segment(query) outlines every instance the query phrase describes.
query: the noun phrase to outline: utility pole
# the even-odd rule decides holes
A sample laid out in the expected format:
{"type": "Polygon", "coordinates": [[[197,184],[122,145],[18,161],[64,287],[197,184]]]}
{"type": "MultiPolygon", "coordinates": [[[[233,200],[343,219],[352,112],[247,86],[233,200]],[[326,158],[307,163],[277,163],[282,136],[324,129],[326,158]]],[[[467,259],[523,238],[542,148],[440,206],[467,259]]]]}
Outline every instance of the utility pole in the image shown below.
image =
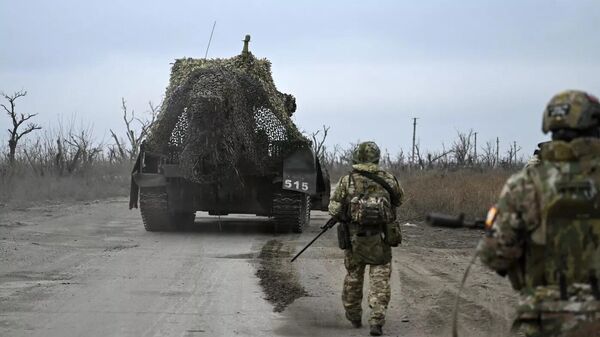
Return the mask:
{"type": "Polygon", "coordinates": [[[416,133],[417,119],[419,118],[413,118],[413,128],[412,147],[412,162],[414,165],[415,161],[415,157],[416,143],[416,133]]]}
{"type": "Polygon", "coordinates": [[[477,138],[478,132],[474,132],[474,162],[476,165],[477,161],[477,138]]]}
{"type": "Polygon", "coordinates": [[[517,152],[520,150],[517,146],[517,142],[515,141],[513,142],[514,146],[514,163],[516,164],[518,159],[517,158],[517,152]]]}
{"type": "Polygon", "coordinates": [[[500,165],[499,164],[499,137],[497,137],[496,142],[496,166],[500,165]]]}

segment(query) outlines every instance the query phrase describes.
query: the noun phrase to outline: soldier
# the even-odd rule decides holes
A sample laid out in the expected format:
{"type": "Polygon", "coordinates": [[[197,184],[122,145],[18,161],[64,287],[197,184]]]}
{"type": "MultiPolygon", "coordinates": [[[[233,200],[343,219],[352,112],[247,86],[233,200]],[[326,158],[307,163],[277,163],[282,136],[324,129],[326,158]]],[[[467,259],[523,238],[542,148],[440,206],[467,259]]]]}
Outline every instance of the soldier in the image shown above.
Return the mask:
{"type": "Polygon", "coordinates": [[[361,307],[365,267],[369,264],[370,286],[368,301],[371,312],[369,319],[370,335],[377,336],[382,335],[382,327],[385,322],[385,314],[390,298],[391,246],[397,246],[401,238],[398,225],[395,221],[397,207],[402,203],[404,193],[397,179],[391,174],[379,169],[380,150],[374,142],[363,142],[357,146],[353,153],[352,171],[347,175],[342,177],[330,201],[329,214],[343,223],[338,226],[346,226],[350,246],[345,249],[345,265],[347,272],[344,282],[342,298],[347,318],[356,329],[361,327],[362,308],[361,307]],[[388,233],[387,228],[395,228],[397,236],[395,239],[388,233]]]}
{"type": "Polygon", "coordinates": [[[600,267],[600,104],[597,98],[581,91],[565,91],[553,97],[544,112],[543,131],[552,133],[552,141],[541,145],[540,163],[526,168],[508,179],[502,191],[498,203],[489,211],[486,223],[486,236],[478,245],[481,261],[501,275],[508,275],[513,287],[520,295],[514,327],[522,329],[526,336],[598,336],[600,332],[600,294],[598,283],[600,267]]]}

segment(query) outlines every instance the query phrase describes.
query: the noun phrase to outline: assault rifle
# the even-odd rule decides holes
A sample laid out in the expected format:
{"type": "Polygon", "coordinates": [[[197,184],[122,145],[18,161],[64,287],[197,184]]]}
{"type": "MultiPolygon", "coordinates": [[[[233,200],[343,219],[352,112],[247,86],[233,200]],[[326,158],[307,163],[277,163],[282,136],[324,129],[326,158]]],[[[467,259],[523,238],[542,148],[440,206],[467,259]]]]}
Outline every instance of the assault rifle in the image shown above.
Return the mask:
{"type": "Polygon", "coordinates": [[[338,223],[338,219],[331,217],[321,228],[321,232],[314,238],[299,252],[292,258],[290,262],[293,262],[308,248],[323,234],[327,231],[332,228],[338,223]]]}
{"type": "Polygon", "coordinates": [[[437,213],[431,213],[426,216],[426,221],[429,225],[437,227],[458,228],[481,229],[485,229],[485,220],[481,219],[477,219],[473,221],[465,221],[465,215],[462,213],[457,216],[454,216],[437,213]]]}

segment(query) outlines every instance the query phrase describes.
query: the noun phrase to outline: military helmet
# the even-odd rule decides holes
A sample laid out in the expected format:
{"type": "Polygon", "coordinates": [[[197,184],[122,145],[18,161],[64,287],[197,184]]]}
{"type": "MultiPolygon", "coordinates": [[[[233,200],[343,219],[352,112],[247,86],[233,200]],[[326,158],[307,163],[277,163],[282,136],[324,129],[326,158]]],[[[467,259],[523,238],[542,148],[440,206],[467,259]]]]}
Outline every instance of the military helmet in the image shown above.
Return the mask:
{"type": "Polygon", "coordinates": [[[597,98],[583,91],[572,90],[568,90],[557,94],[550,100],[544,112],[543,123],[543,132],[546,133],[562,129],[585,130],[600,127],[600,103],[597,98]]]}
{"type": "Polygon", "coordinates": [[[367,163],[378,163],[380,159],[380,150],[376,143],[371,141],[361,142],[363,143],[358,144],[354,150],[352,158],[354,164],[367,163]]]}

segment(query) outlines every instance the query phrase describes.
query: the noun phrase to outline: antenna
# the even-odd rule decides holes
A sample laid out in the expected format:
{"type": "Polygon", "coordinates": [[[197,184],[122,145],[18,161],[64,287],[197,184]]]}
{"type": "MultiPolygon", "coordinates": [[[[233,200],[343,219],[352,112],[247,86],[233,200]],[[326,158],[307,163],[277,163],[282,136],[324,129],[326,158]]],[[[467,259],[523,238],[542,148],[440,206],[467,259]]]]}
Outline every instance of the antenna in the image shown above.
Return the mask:
{"type": "Polygon", "coordinates": [[[216,25],[216,21],[214,21],[210,36],[206,50],[204,58],[205,60],[207,57],[208,53],[213,36],[214,30],[216,25]]]}

